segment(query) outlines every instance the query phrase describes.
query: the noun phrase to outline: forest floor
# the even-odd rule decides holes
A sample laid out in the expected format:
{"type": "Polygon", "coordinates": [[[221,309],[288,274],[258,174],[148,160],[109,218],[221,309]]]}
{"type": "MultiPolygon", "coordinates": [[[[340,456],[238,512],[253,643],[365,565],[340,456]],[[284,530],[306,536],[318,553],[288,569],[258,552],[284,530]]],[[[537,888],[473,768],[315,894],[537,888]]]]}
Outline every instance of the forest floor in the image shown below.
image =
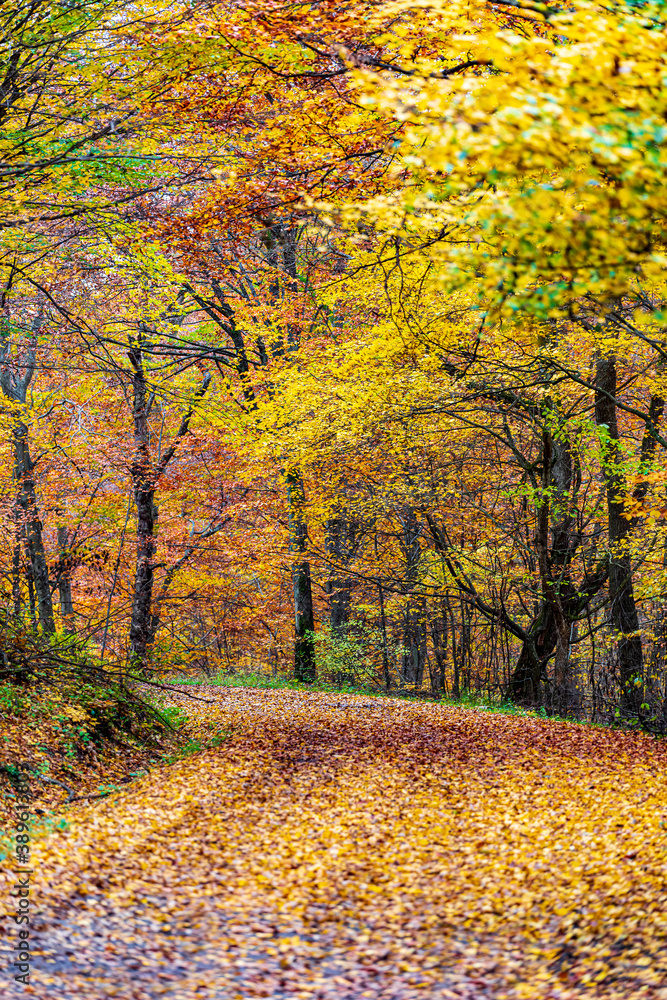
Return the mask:
{"type": "MultiPolygon", "coordinates": [[[[195,703],[181,693],[170,695],[172,707],[188,715],[189,739],[203,750],[154,768],[105,800],[72,804],[52,831],[34,838],[31,859],[31,976],[27,989],[6,974],[18,927],[6,916],[1,997],[106,1000],[293,998],[316,1000],[488,998],[608,998],[666,1000],[667,991],[667,746],[647,736],[477,710],[347,694],[199,686],[195,703]]],[[[15,875],[2,873],[2,900],[10,902],[15,875]]]]}

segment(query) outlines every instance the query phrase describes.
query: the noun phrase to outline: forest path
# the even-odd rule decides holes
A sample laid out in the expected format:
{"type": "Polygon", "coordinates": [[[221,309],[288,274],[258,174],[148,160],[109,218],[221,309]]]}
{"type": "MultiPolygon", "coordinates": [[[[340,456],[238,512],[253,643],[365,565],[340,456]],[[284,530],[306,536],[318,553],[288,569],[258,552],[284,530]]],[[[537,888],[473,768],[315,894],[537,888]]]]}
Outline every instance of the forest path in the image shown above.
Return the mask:
{"type": "MultiPolygon", "coordinates": [[[[29,995],[48,1000],[173,998],[318,998],[334,1000],[430,998],[662,998],[667,995],[667,748],[644,736],[489,712],[351,695],[206,687],[196,689],[209,703],[173,699],[205,726],[232,732],[221,745],[145,775],[116,798],[70,810],[68,828],[35,843],[31,860],[34,945],[29,995]]],[[[27,995],[10,977],[0,988],[2,998],[27,995]]],[[[4,945],[13,944],[17,927],[10,921],[4,945]]]]}

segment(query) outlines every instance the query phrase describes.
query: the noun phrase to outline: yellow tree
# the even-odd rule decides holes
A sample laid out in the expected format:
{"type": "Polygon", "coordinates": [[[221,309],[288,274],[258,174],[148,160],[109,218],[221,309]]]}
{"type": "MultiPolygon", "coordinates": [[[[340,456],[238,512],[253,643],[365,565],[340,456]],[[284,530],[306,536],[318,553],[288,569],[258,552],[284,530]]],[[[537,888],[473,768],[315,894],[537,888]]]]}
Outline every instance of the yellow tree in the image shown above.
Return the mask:
{"type": "Polygon", "coordinates": [[[667,45],[661,4],[611,6],[579,1],[564,8],[514,0],[506,4],[430,3],[429,50],[441,39],[443,56],[425,56],[407,28],[413,5],[396,5],[394,35],[404,38],[400,57],[385,71],[354,68],[363,101],[406,124],[402,166],[410,179],[399,196],[369,202],[362,211],[395,234],[404,254],[419,253],[433,265],[429,278],[447,295],[462,289],[479,317],[476,337],[482,347],[488,329],[527,319],[534,328],[533,356],[545,413],[559,409],[557,386],[564,378],[586,389],[599,435],[606,489],[609,544],[609,592],[612,620],[619,637],[618,652],[625,710],[636,715],[641,701],[642,645],[632,577],[631,540],[634,522],[628,512],[629,492],[623,437],[636,438],[641,469],[646,472],[664,440],[658,429],[663,410],[664,313],[667,134],[664,126],[667,99],[662,82],[667,64],[667,45]],[[619,362],[640,357],[652,373],[644,399],[633,399],[621,386],[619,362]],[[582,335],[590,348],[587,356],[570,348],[582,335]],[[497,10],[507,10],[507,23],[499,30],[497,10]]]}

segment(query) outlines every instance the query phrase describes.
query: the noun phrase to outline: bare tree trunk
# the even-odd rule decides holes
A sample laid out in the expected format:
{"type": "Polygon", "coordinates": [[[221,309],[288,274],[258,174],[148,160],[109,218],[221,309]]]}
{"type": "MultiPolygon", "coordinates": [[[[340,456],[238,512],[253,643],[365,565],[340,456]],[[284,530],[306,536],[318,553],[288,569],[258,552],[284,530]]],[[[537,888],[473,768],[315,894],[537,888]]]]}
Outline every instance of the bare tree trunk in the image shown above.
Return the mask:
{"type": "Polygon", "coordinates": [[[307,552],[307,528],[303,508],[305,500],[303,481],[300,473],[294,469],[286,475],[289,516],[290,549],[293,559],[292,570],[295,616],[295,659],[294,674],[296,679],[305,682],[315,681],[316,671],[314,636],[314,618],[310,566],[305,556],[307,552]]]}
{"type": "Polygon", "coordinates": [[[567,436],[556,435],[552,440],[551,482],[552,486],[551,515],[551,549],[548,568],[549,578],[549,590],[553,606],[553,613],[556,636],[556,646],[551,698],[553,709],[563,712],[577,708],[577,694],[572,673],[571,656],[572,615],[574,591],[569,572],[573,551],[580,544],[570,506],[573,484],[575,494],[580,484],[579,464],[574,468],[570,441],[567,436]]]}
{"type": "MultiPolygon", "coordinates": [[[[384,590],[381,577],[379,575],[376,582],[377,583],[380,613],[380,619],[382,639],[382,658],[383,678],[386,691],[390,691],[392,684],[389,657],[389,651],[387,635],[387,630],[386,613],[384,599],[384,590]]],[[[377,532],[374,532],[373,541],[376,564],[379,568],[378,536],[377,532]]]]}
{"type": "Polygon", "coordinates": [[[14,478],[18,485],[17,507],[22,521],[41,628],[45,634],[53,634],[55,627],[48,568],[42,533],[42,525],[39,517],[34,474],[34,464],[31,458],[28,443],[28,427],[21,421],[17,421],[13,428],[14,458],[14,478]]]}
{"type": "Polygon", "coordinates": [[[617,377],[615,355],[598,357],[596,364],[596,385],[595,416],[597,427],[606,428],[603,446],[603,468],[607,497],[609,548],[609,591],[612,622],[618,634],[617,644],[621,690],[621,710],[625,715],[636,716],[641,702],[643,677],[643,656],[639,622],[634,593],[631,558],[626,544],[632,525],[625,513],[624,502],[626,491],[625,477],[623,472],[616,407],[617,377]]]}
{"type": "MultiPolygon", "coordinates": [[[[137,511],[136,564],[130,632],[130,658],[133,668],[143,672],[147,669],[150,650],[157,626],[153,619],[154,558],[157,548],[156,530],[157,512],[155,493],[162,474],[173,457],[179,442],[187,433],[194,406],[187,411],[171,444],[155,462],[151,455],[149,433],[149,418],[154,396],[149,391],[144,368],[141,346],[135,346],[128,353],[133,372],[132,383],[132,412],[134,428],[135,453],[131,468],[134,499],[137,511]]],[[[202,398],[211,382],[208,374],[194,397],[202,398]]]]}
{"type": "MultiPolygon", "coordinates": [[[[567,710],[574,696],[570,660],[570,641],[571,621],[580,611],[581,596],[572,583],[570,566],[580,541],[571,511],[572,489],[576,493],[580,484],[579,467],[574,468],[571,446],[566,435],[554,433],[548,423],[542,433],[541,463],[542,475],[535,542],[540,581],[539,611],[527,630],[518,661],[510,681],[511,694],[515,700],[539,703],[544,701],[544,683],[549,685],[551,706],[559,711],[567,710]],[[555,660],[552,678],[547,678],[546,667],[553,655],[555,660]]],[[[590,595],[603,584],[599,575],[585,581],[590,595]]],[[[544,417],[558,417],[558,411],[551,400],[544,403],[544,417]]]]}
{"type": "Polygon", "coordinates": [[[445,599],[447,609],[449,613],[451,642],[452,650],[452,660],[454,671],[452,696],[458,700],[461,696],[460,658],[459,658],[456,639],[456,632],[454,614],[448,595],[445,599]]]}
{"type": "Polygon", "coordinates": [[[138,485],[135,489],[135,499],[137,510],[136,563],[130,634],[130,647],[133,666],[141,670],[146,669],[150,635],[151,615],[154,574],[154,565],[153,561],[156,551],[154,490],[138,485]]]}
{"type": "Polygon", "coordinates": [[[406,683],[421,688],[423,681],[424,669],[426,662],[427,644],[425,622],[425,608],[422,601],[415,601],[411,599],[406,608],[404,616],[403,635],[403,678],[406,683]]]}
{"type": "Polygon", "coordinates": [[[21,548],[18,536],[13,548],[12,567],[12,599],[14,611],[14,617],[17,624],[21,621],[22,613],[21,588],[20,571],[21,548]]]}
{"type": "Polygon", "coordinates": [[[403,647],[402,666],[402,674],[404,683],[421,687],[426,659],[427,642],[426,623],[426,609],[423,599],[412,594],[418,579],[419,565],[421,557],[421,546],[420,541],[421,527],[413,511],[409,509],[406,513],[403,525],[402,546],[406,562],[406,586],[408,597],[403,616],[402,643],[403,647]]]}
{"type": "Polygon", "coordinates": [[[331,575],[324,586],[329,598],[329,618],[332,635],[338,638],[344,638],[346,634],[351,612],[351,583],[349,579],[341,575],[340,564],[342,560],[339,518],[334,521],[328,521],[326,526],[327,532],[326,547],[327,553],[334,564],[331,575]]]}
{"type": "Polygon", "coordinates": [[[326,532],[325,549],[327,554],[330,577],[325,586],[325,590],[329,596],[331,632],[336,636],[343,638],[346,634],[351,612],[353,581],[347,572],[350,561],[358,550],[360,534],[358,523],[341,513],[326,522],[326,532]]]}
{"type": "MultiPolygon", "coordinates": [[[[305,682],[315,681],[316,667],[314,641],[314,616],[310,567],[306,559],[297,560],[299,555],[304,555],[307,551],[308,534],[304,514],[304,486],[301,474],[295,471],[287,476],[288,499],[290,514],[290,549],[297,557],[292,569],[295,609],[295,677],[305,682]]],[[[294,227],[282,223],[272,227],[273,237],[280,248],[282,259],[282,268],[286,276],[284,292],[295,294],[298,288],[296,247],[298,234],[294,227]]],[[[277,353],[282,353],[285,348],[289,351],[294,351],[299,347],[300,333],[297,325],[287,324],[287,344],[282,333],[277,353]]],[[[281,282],[277,281],[272,292],[275,301],[283,293],[279,286],[281,282]]],[[[339,609],[342,618],[347,613],[342,599],[339,609]]],[[[277,256],[274,265],[280,265],[277,256]]]]}
{"type": "Polygon", "coordinates": [[[433,619],[430,626],[430,631],[435,662],[435,669],[431,671],[431,690],[433,695],[437,696],[446,689],[446,651],[448,639],[448,630],[446,613],[443,605],[442,615],[433,619]]]}
{"type": "Polygon", "coordinates": [[[72,577],[71,556],[68,550],[68,535],[66,527],[59,526],[57,532],[59,550],[58,583],[60,609],[65,631],[73,632],[73,617],[74,611],[72,597],[72,588],[71,583],[72,577]]]}
{"type": "Polygon", "coordinates": [[[378,581],[378,591],[381,619],[382,641],[382,655],[383,677],[386,692],[390,691],[392,686],[389,658],[389,654],[387,637],[386,618],[383,589],[381,582],[378,581]]]}
{"type": "Polygon", "coordinates": [[[28,593],[28,603],[31,623],[33,631],[37,632],[37,617],[35,597],[35,592],[32,567],[30,561],[29,554],[26,546],[26,558],[25,571],[28,593]]]}
{"type": "Polygon", "coordinates": [[[150,456],[148,419],[152,402],[149,398],[140,349],[128,352],[134,369],[132,411],[134,427],[135,454],[131,469],[134,499],[137,511],[136,562],[130,633],[129,632],[131,666],[143,673],[147,666],[154,572],[153,559],[156,551],[154,490],[155,486],[155,470],[150,456]]]}

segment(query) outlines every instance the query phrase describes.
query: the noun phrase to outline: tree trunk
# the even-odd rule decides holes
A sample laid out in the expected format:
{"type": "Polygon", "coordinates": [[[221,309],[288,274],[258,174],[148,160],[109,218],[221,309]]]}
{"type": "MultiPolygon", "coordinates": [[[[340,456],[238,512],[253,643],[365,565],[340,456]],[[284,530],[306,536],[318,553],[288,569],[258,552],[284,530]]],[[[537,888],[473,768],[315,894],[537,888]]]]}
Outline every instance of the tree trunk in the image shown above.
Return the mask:
{"type": "MultiPolygon", "coordinates": [[[[132,403],[135,449],[131,470],[133,495],[137,511],[136,564],[130,632],[130,659],[134,668],[142,672],[146,671],[158,621],[153,612],[154,559],[157,547],[156,532],[157,512],[155,493],[162,474],[175,454],[179,441],[187,434],[190,420],[194,412],[194,403],[187,411],[170,445],[154,463],[151,456],[149,428],[149,418],[154,396],[148,390],[141,346],[135,346],[127,353],[133,370],[132,381],[133,394],[132,403]]],[[[210,383],[210,375],[206,375],[195,395],[195,400],[203,397],[210,383]]]]}
{"type": "Polygon", "coordinates": [[[147,666],[151,634],[152,614],[152,599],[154,576],[154,557],[156,550],[154,493],[153,489],[135,485],[135,498],[137,513],[136,564],[130,634],[130,644],[132,665],[141,671],[145,670],[147,666]]]}
{"type": "Polygon", "coordinates": [[[46,635],[53,634],[55,630],[53,608],[48,569],[42,533],[42,525],[39,517],[34,472],[34,464],[31,458],[28,443],[28,427],[21,421],[17,421],[13,428],[14,460],[14,478],[18,485],[17,509],[22,522],[41,628],[46,635]]]}
{"type": "Polygon", "coordinates": [[[286,475],[289,516],[290,552],[293,558],[292,575],[294,598],[295,648],[294,675],[297,680],[308,683],[315,680],[316,672],[314,637],[314,618],[310,566],[305,556],[307,552],[307,529],[303,509],[305,498],[303,481],[300,473],[294,469],[286,475]]]}
{"type": "Polygon", "coordinates": [[[402,667],[403,679],[405,683],[420,688],[423,682],[424,668],[426,663],[427,641],[425,622],[425,609],[423,602],[410,600],[404,614],[403,635],[403,650],[402,667]]]}
{"type": "Polygon", "coordinates": [[[619,439],[616,406],[617,381],[616,362],[614,354],[596,359],[596,385],[595,416],[597,427],[604,430],[606,439],[603,443],[603,469],[607,498],[609,549],[609,592],[612,622],[618,634],[617,644],[621,691],[621,713],[626,716],[638,716],[642,695],[643,671],[643,655],[639,621],[634,594],[631,560],[626,544],[632,525],[625,513],[624,504],[626,490],[619,439]]]}
{"type": "Polygon", "coordinates": [[[431,671],[431,690],[433,695],[437,696],[446,689],[446,665],[447,659],[446,654],[448,639],[448,629],[446,611],[443,603],[441,616],[436,617],[431,623],[430,630],[435,662],[435,669],[431,671]]]}
{"type": "Polygon", "coordinates": [[[402,662],[402,678],[404,683],[421,687],[426,659],[427,642],[426,621],[426,610],[423,598],[413,596],[413,591],[418,581],[419,565],[421,557],[421,546],[420,541],[421,527],[413,510],[408,510],[404,519],[402,545],[406,562],[406,586],[408,598],[403,615],[402,642],[403,649],[402,662]]]}
{"type": "MultiPolygon", "coordinates": [[[[42,631],[48,635],[55,631],[52,600],[47,563],[38,508],[34,472],[35,464],[30,455],[28,439],[28,426],[20,419],[15,419],[12,429],[14,460],[13,478],[17,485],[16,510],[16,522],[17,538],[22,535],[25,541],[28,564],[28,592],[34,619],[35,598],[42,631]]],[[[10,326],[6,321],[9,317],[8,306],[3,302],[5,315],[0,319],[0,385],[5,397],[12,402],[26,406],[27,391],[36,370],[36,341],[44,321],[44,313],[41,303],[31,325],[31,336],[21,363],[11,360],[11,339],[9,335],[10,326]]]]}
{"type": "Polygon", "coordinates": [[[35,591],[32,566],[30,562],[29,553],[26,546],[26,561],[25,570],[28,593],[28,603],[31,622],[33,631],[37,632],[37,621],[35,597],[35,591]]]}
{"type": "Polygon", "coordinates": [[[17,625],[21,622],[22,614],[21,587],[20,570],[21,556],[20,533],[20,526],[16,524],[16,540],[13,547],[12,568],[12,599],[14,611],[14,618],[17,625]]]}
{"type": "Polygon", "coordinates": [[[381,582],[378,580],[378,591],[381,621],[382,643],[382,656],[383,678],[386,691],[390,691],[392,686],[391,677],[387,636],[386,618],[383,588],[381,582]]]}
{"type": "Polygon", "coordinates": [[[65,631],[73,632],[73,618],[74,610],[73,606],[71,581],[72,575],[71,556],[68,550],[68,535],[66,527],[60,526],[57,532],[59,551],[58,582],[60,609],[65,631]]]}
{"type": "MultiPolygon", "coordinates": [[[[542,474],[535,539],[535,544],[540,578],[539,611],[527,630],[519,658],[510,682],[512,699],[535,704],[544,701],[544,683],[549,685],[551,706],[559,711],[566,711],[573,696],[570,662],[570,637],[571,620],[579,611],[577,591],[571,580],[570,565],[580,542],[570,507],[573,484],[575,493],[580,484],[580,476],[574,474],[571,446],[568,437],[553,433],[548,424],[543,430],[541,454],[542,474]],[[554,673],[548,678],[545,667],[555,652],[554,673]]],[[[552,400],[546,400],[543,412],[543,418],[558,417],[558,411],[552,400]]]]}
{"type": "Polygon", "coordinates": [[[146,671],[148,660],[154,568],[154,556],[156,551],[154,490],[155,486],[155,471],[152,466],[149,447],[149,428],[148,421],[150,406],[140,351],[132,351],[129,356],[134,368],[133,381],[133,413],[135,454],[131,469],[134,499],[137,511],[136,564],[130,631],[130,659],[132,668],[142,672],[146,671]]]}
{"type": "Polygon", "coordinates": [[[325,548],[329,564],[330,577],[325,586],[325,590],[329,596],[331,633],[338,638],[345,638],[350,617],[353,581],[346,573],[346,569],[357,548],[358,540],[357,525],[343,514],[327,520],[325,548]]]}
{"type": "Polygon", "coordinates": [[[540,694],[540,685],[542,674],[541,658],[536,647],[534,635],[529,634],[522,644],[521,651],[510,681],[510,693],[513,701],[522,702],[538,702],[540,694]]]}
{"type": "Polygon", "coordinates": [[[443,610],[444,630],[445,638],[447,633],[447,619],[449,618],[450,627],[449,632],[451,640],[452,654],[452,663],[454,672],[452,694],[453,698],[458,700],[461,696],[461,686],[460,661],[456,638],[456,631],[454,611],[448,593],[443,600],[443,610]]]}

